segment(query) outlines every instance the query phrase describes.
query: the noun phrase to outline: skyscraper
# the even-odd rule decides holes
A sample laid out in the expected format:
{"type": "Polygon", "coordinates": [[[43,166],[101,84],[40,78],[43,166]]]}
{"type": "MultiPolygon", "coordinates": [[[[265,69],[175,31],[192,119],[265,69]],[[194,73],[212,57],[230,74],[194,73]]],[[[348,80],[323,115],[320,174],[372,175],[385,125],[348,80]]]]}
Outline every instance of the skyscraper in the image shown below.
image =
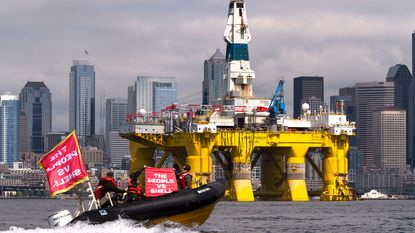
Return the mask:
{"type": "Polygon", "coordinates": [[[44,142],[46,133],[51,132],[52,128],[52,107],[51,94],[47,86],[42,82],[32,82],[28,81],[21,91],[19,96],[20,102],[21,110],[25,112],[27,119],[27,133],[30,151],[37,153],[41,153],[45,152],[44,142]]]}
{"type": "Polygon", "coordinates": [[[225,56],[221,53],[218,48],[210,59],[204,61],[204,70],[203,91],[203,95],[202,100],[203,104],[213,104],[213,101],[220,99],[223,99],[226,93],[226,89],[225,84],[223,77],[226,63],[225,56]]]}
{"type": "Polygon", "coordinates": [[[363,159],[363,166],[370,167],[374,167],[374,151],[375,149],[374,138],[373,119],[374,111],[382,107],[390,106],[394,106],[394,82],[371,82],[369,83],[357,83],[355,86],[356,109],[357,123],[356,121],[358,148],[362,151],[363,159]]]}
{"type": "Polygon", "coordinates": [[[19,114],[20,104],[17,96],[13,95],[9,93],[5,93],[0,96],[0,162],[6,163],[9,167],[13,167],[13,163],[19,159],[19,132],[19,114]]]}
{"type": "MultiPolygon", "coordinates": [[[[411,168],[415,168],[415,83],[414,76],[411,80],[409,94],[408,120],[408,128],[411,130],[408,130],[408,136],[409,142],[408,140],[409,149],[408,147],[409,161],[410,159],[409,164],[411,164],[411,168]]],[[[412,75],[415,76],[414,70],[415,72],[415,31],[412,35],[412,75]]]]}
{"type": "Polygon", "coordinates": [[[128,87],[128,113],[138,113],[140,109],[145,109],[147,113],[155,112],[159,112],[166,107],[176,102],[177,100],[177,85],[174,77],[164,77],[142,76],[138,76],[133,86],[128,87]]]}
{"type": "Polygon", "coordinates": [[[112,164],[120,168],[123,160],[124,156],[129,155],[129,144],[128,140],[120,137],[119,134],[120,125],[126,121],[127,113],[127,100],[118,98],[111,98],[106,100],[106,125],[105,129],[106,133],[106,152],[109,157],[112,164]]]}
{"type": "MultiPolygon", "coordinates": [[[[307,99],[313,100],[313,103],[317,103],[316,97],[321,102],[319,103],[324,103],[324,78],[319,76],[303,76],[294,78],[294,107],[293,111],[294,111],[293,117],[296,118],[300,117],[301,113],[301,107],[303,103],[307,102],[307,99]],[[311,97],[315,97],[311,99],[311,97]]],[[[311,112],[320,110],[311,108],[310,108],[311,112]]]]}
{"type": "Polygon", "coordinates": [[[399,169],[400,172],[405,172],[406,168],[406,128],[406,111],[402,109],[393,107],[385,107],[379,109],[374,112],[373,126],[374,132],[374,145],[375,153],[374,161],[377,168],[382,169],[399,169]]]}
{"type": "MultiPolygon", "coordinates": [[[[346,105],[345,103],[345,112],[347,120],[351,122],[356,122],[356,107],[355,88],[354,86],[352,87],[348,87],[340,88],[339,91],[339,96],[346,98],[351,101],[346,105]]],[[[357,146],[357,141],[356,137],[350,137],[349,140],[349,144],[351,148],[351,149],[355,150],[357,146]]],[[[352,152],[356,155],[358,155],[361,153],[356,152],[352,152]]],[[[353,156],[350,152],[348,155],[353,156]]]]}
{"type": "MultiPolygon", "coordinates": [[[[387,82],[394,82],[394,89],[395,107],[403,109],[409,116],[409,109],[410,97],[409,99],[412,76],[407,66],[405,65],[399,64],[389,68],[386,78],[387,82]]],[[[407,145],[405,146],[406,150],[406,159],[408,164],[411,164],[411,156],[409,156],[409,151],[413,151],[413,144],[410,140],[409,135],[412,135],[414,132],[414,128],[406,127],[405,135],[407,135],[407,140],[406,138],[407,145]]],[[[410,118],[406,116],[406,126],[410,125],[409,122],[410,118]]]]}
{"type": "Polygon", "coordinates": [[[69,131],[76,130],[81,146],[85,146],[85,138],[95,134],[95,75],[94,66],[87,61],[74,60],[69,77],[69,131]]]}
{"type": "Polygon", "coordinates": [[[356,122],[356,115],[355,104],[356,100],[355,95],[355,87],[345,87],[339,89],[339,96],[344,97],[348,97],[346,98],[351,100],[350,101],[348,107],[347,105],[345,111],[347,118],[347,120],[356,122]]]}

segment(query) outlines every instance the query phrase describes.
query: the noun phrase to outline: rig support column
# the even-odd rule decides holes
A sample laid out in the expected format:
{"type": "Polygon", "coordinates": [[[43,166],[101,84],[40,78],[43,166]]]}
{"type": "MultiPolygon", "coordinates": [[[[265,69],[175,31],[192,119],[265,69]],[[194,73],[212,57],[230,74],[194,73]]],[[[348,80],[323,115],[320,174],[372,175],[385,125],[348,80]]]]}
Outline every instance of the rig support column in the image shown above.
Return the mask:
{"type": "Polygon", "coordinates": [[[242,201],[246,202],[255,200],[253,194],[251,178],[251,171],[250,156],[247,155],[247,152],[240,144],[239,147],[232,150],[233,168],[232,175],[231,186],[233,190],[231,192],[234,200],[238,201],[242,201]]]}
{"type": "Polygon", "coordinates": [[[188,143],[186,147],[187,156],[186,159],[186,163],[191,166],[191,171],[190,171],[193,175],[193,186],[196,187],[207,183],[211,180],[212,174],[212,160],[211,153],[213,146],[213,144],[211,140],[210,133],[204,133],[200,135],[195,134],[193,139],[193,143],[188,143]]]}
{"type": "Polygon", "coordinates": [[[349,147],[348,142],[346,136],[333,136],[332,139],[333,143],[331,147],[326,150],[323,150],[325,154],[323,161],[323,179],[324,185],[320,199],[324,201],[347,201],[352,200],[352,194],[350,189],[347,184],[348,163],[346,155],[349,147]]]}
{"type": "Polygon", "coordinates": [[[290,201],[309,201],[305,179],[305,157],[308,150],[308,146],[301,145],[299,146],[293,146],[291,149],[291,153],[288,155],[286,172],[287,170],[287,178],[286,187],[284,191],[284,199],[290,201]]]}
{"type": "Polygon", "coordinates": [[[143,167],[145,165],[154,167],[155,166],[155,162],[153,157],[155,149],[130,140],[129,144],[129,148],[131,156],[131,160],[130,169],[131,172],[135,172],[139,169],[143,167]]]}

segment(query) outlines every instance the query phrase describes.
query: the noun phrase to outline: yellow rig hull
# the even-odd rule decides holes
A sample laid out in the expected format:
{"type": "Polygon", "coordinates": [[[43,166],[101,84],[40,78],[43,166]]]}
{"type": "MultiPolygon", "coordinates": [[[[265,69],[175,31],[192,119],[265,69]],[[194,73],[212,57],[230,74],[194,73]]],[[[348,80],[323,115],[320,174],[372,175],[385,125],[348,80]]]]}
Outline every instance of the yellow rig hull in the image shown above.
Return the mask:
{"type": "Polygon", "coordinates": [[[329,201],[345,201],[352,200],[352,193],[347,184],[347,176],[348,168],[346,155],[348,148],[348,135],[333,135],[327,132],[273,132],[238,130],[220,130],[216,133],[200,133],[178,132],[170,135],[154,134],[127,134],[121,135],[130,140],[131,164],[131,170],[136,170],[144,165],[155,166],[160,166],[168,156],[172,156],[175,162],[180,165],[189,164],[195,180],[194,185],[208,183],[212,178],[212,158],[216,159],[217,163],[223,168],[226,179],[226,187],[225,198],[234,201],[255,201],[251,180],[251,168],[262,158],[261,166],[262,170],[261,189],[255,192],[255,196],[262,196],[272,200],[309,201],[305,179],[305,160],[309,161],[323,180],[323,187],[320,200],[329,201]],[[323,164],[321,172],[311,159],[307,157],[307,152],[319,148],[323,154],[323,164]],[[165,153],[160,164],[155,164],[153,157],[154,149],[161,149],[165,153]]]}

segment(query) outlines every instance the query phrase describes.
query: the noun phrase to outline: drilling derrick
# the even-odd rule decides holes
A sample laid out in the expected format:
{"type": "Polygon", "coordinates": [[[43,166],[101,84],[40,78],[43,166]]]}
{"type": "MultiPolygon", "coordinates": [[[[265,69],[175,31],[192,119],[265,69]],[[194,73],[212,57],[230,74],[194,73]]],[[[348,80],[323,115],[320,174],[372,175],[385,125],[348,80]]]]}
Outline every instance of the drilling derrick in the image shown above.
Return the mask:
{"type": "Polygon", "coordinates": [[[320,199],[328,201],[343,201],[352,199],[352,193],[347,184],[347,162],[348,138],[354,135],[355,125],[347,121],[343,113],[332,114],[323,109],[318,113],[310,114],[307,103],[303,105],[303,116],[299,119],[293,119],[286,116],[284,99],[283,80],[279,81],[276,91],[270,98],[259,98],[254,96],[252,86],[256,73],[251,69],[248,50],[248,43],[251,39],[244,0],[230,0],[227,23],[224,35],[226,46],[226,66],[223,77],[226,82],[226,93],[223,99],[216,101],[214,105],[172,105],[166,108],[160,113],[147,114],[143,111],[136,115],[132,115],[120,130],[120,136],[130,140],[131,163],[131,171],[135,171],[144,165],[160,167],[169,156],[180,166],[190,164],[195,186],[212,181],[214,169],[213,161],[222,169],[226,180],[225,199],[237,201],[253,201],[257,198],[265,200],[278,200],[305,201],[309,200],[305,178],[305,164],[309,163],[320,177],[323,182],[320,199]],[[251,172],[257,163],[261,168],[261,186],[255,191],[252,186],[251,172]],[[308,154],[319,150],[322,157],[322,167],[318,167],[308,154]],[[155,164],[154,153],[157,150],[165,152],[159,163],[155,164]]]}
{"type": "Polygon", "coordinates": [[[250,67],[248,43],[251,39],[251,35],[248,27],[246,11],[244,0],[232,0],[229,5],[227,25],[226,26],[224,35],[224,39],[226,43],[226,59],[227,63],[224,74],[225,83],[227,84],[227,91],[226,93],[227,97],[249,97],[253,96],[252,85],[252,81],[255,77],[255,72],[250,67]]]}

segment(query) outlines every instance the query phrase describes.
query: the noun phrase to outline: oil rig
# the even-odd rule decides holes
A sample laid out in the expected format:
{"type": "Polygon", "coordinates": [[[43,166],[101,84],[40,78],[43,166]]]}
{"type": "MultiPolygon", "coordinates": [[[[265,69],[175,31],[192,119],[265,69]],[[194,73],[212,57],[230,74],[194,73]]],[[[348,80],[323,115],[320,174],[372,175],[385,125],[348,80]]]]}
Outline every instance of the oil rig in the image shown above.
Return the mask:
{"type": "Polygon", "coordinates": [[[253,201],[257,198],[265,200],[309,201],[305,179],[305,165],[306,159],[324,182],[319,200],[330,201],[345,201],[352,200],[352,191],[348,186],[348,164],[346,155],[349,146],[348,138],[354,135],[355,125],[346,120],[346,115],[342,112],[334,114],[322,109],[312,114],[307,103],[302,106],[303,113],[301,118],[295,119],[286,116],[284,100],[284,80],[280,80],[272,98],[258,98],[253,95],[252,82],[255,78],[255,73],[250,66],[248,47],[251,36],[248,25],[245,0],[230,0],[227,23],[224,35],[226,46],[226,65],[223,77],[226,84],[226,93],[223,99],[217,100],[213,105],[186,105],[172,104],[159,113],[147,113],[143,110],[127,119],[120,129],[120,136],[129,140],[131,159],[131,172],[145,165],[160,167],[170,157],[179,165],[190,164],[195,186],[207,183],[212,180],[213,160],[223,169],[226,180],[226,188],[225,199],[233,201],[253,201]],[[253,191],[250,171],[260,162],[261,172],[261,188],[253,191]],[[320,169],[307,153],[318,149],[322,153],[322,168],[320,169]],[[164,151],[161,160],[156,164],[154,158],[155,150],[164,151]]]}

